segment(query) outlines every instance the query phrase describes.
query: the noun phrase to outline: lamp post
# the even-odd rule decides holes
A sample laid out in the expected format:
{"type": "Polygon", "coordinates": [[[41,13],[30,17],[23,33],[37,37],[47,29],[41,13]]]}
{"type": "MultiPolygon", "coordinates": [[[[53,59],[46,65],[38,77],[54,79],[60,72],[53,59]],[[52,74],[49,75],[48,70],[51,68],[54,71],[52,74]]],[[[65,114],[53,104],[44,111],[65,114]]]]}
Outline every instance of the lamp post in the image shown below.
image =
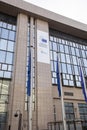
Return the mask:
{"type": "Polygon", "coordinates": [[[14,117],[18,117],[19,116],[18,129],[19,130],[21,130],[21,126],[22,118],[22,114],[20,110],[16,110],[16,114],[15,112],[14,117]]]}

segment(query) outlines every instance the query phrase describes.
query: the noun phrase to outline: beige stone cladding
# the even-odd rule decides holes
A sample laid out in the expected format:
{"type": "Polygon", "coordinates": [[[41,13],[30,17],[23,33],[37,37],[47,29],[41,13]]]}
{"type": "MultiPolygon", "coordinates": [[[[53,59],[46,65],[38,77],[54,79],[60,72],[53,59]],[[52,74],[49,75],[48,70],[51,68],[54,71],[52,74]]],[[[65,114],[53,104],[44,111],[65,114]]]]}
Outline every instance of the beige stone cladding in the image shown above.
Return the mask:
{"type": "MultiPolygon", "coordinates": [[[[11,130],[15,130],[18,129],[18,119],[20,118],[15,118],[14,115],[18,109],[19,113],[18,113],[19,115],[21,111],[22,115],[22,118],[23,116],[24,104],[25,88],[26,78],[25,80],[26,76],[26,57],[27,41],[27,32],[28,28],[27,30],[28,19],[26,15],[20,13],[19,15],[18,13],[17,22],[17,27],[16,42],[15,54],[14,59],[15,59],[14,64],[13,85],[13,90],[12,90],[13,92],[11,96],[12,100],[11,98],[12,113],[11,117],[12,115],[11,120],[11,130]]],[[[23,117],[22,119],[23,121],[23,117]]]]}
{"type": "MultiPolygon", "coordinates": [[[[47,123],[53,120],[53,106],[52,97],[52,93],[51,78],[51,71],[50,64],[43,63],[39,62],[37,62],[37,88],[38,88],[37,92],[38,98],[37,102],[38,108],[37,113],[38,111],[38,130],[45,129],[47,129],[47,123]]],[[[42,32],[47,32],[49,35],[48,28],[48,23],[40,20],[37,20],[37,30],[44,31],[42,32]]]]}

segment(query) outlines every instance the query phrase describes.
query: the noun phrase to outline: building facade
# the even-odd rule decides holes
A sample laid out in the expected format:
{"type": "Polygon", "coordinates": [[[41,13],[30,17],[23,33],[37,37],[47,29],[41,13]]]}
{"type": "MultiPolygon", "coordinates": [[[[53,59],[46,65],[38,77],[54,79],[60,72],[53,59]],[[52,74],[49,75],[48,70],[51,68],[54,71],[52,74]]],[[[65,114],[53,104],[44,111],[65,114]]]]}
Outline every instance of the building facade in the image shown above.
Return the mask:
{"type": "Polygon", "coordinates": [[[87,105],[84,98],[82,91],[80,75],[80,67],[79,60],[81,64],[84,76],[86,86],[87,84],[87,25],[70,19],[54,13],[31,4],[23,1],[24,0],[1,0],[0,3],[0,130],[45,130],[52,129],[48,127],[48,123],[57,122],[62,121],[62,111],[61,98],[58,93],[57,86],[57,79],[56,72],[57,58],[58,56],[60,67],[61,84],[63,92],[64,107],[65,113],[65,120],[87,120],[87,105]],[[27,95],[27,88],[31,80],[31,86],[30,93],[31,94],[27,95]],[[29,72],[31,67],[31,75],[29,72]]]}

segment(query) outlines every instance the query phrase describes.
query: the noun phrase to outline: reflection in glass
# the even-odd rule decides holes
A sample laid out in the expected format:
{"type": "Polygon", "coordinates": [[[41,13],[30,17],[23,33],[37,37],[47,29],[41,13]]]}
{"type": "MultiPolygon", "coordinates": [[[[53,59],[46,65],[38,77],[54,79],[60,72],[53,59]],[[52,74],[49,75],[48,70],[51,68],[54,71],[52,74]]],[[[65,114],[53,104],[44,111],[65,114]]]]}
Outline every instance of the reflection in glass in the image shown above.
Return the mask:
{"type": "Polygon", "coordinates": [[[72,65],[68,64],[67,65],[68,74],[72,74],[72,71],[71,66],[72,65]]]}
{"type": "Polygon", "coordinates": [[[9,39],[14,41],[15,39],[15,32],[11,31],[9,31],[9,39]]]}
{"type": "Polygon", "coordinates": [[[70,63],[70,55],[67,55],[66,53],[66,62],[69,63],[70,63]]]}
{"type": "Polygon", "coordinates": [[[8,39],[8,30],[3,28],[2,29],[1,37],[5,39],[8,39]]]}
{"type": "Polygon", "coordinates": [[[7,65],[6,64],[2,64],[2,70],[7,70],[7,65]]]}
{"type": "Polygon", "coordinates": [[[6,52],[2,51],[0,51],[0,62],[4,63],[5,62],[5,58],[6,52]]]}
{"type": "Polygon", "coordinates": [[[69,50],[68,46],[65,45],[65,53],[68,53],[69,55],[69,50]]]}
{"type": "Polygon", "coordinates": [[[67,71],[66,64],[62,63],[62,71],[63,73],[67,73],[67,71]]]}
{"type": "Polygon", "coordinates": [[[62,44],[60,44],[60,52],[64,52],[64,48],[62,44]]]}
{"type": "Polygon", "coordinates": [[[7,40],[1,39],[0,42],[0,49],[2,50],[6,50],[7,44],[7,40]]]}
{"type": "Polygon", "coordinates": [[[61,62],[65,62],[65,54],[61,54],[61,62]]]}
{"type": "Polygon", "coordinates": [[[11,64],[12,64],[13,56],[13,54],[9,52],[7,52],[6,59],[6,63],[11,64]]]}
{"type": "Polygon", "coordinates": [[[7,50],[13,52],[14,50],[14,42],[10,41],[8,41],[8,43],[7,50]]]}

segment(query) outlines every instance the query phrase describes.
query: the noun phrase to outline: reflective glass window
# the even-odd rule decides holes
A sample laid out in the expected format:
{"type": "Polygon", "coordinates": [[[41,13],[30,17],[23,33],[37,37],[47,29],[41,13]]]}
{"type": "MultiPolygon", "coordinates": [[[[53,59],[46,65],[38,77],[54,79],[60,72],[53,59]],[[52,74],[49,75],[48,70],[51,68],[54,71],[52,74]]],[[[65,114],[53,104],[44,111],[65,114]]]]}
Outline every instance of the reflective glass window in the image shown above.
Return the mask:
{"type": "Polygon", "coordinates": [[[70,63],[70,55],[67,55],[66,53],[66,62],[69,63],[70,63]]]}
{"type": "Polygon", "coordinates": [[[67,64],[67,68],[68,74],[72,74],[72,69],[70,64],[67,64]]]}
{"type": "Polygon", "coordinates": [[[61,43],[60,46],[60,52],[64,52],[64,47],[61,43]]]}
{"type": "Polygon", "coordinates": [[[7,40],[1,39],[0,42],[0,49],[2,50],[6,50],[7,46],[7,40]]]}
{"type": "Polygon", "coordinates": [[[69,47],[65,45],[65,53],[68,53],[69,55],[69,47]]]}
{"type": "Polygon", "coordinates": [[[54,45],[54,49],[57,46],[57,50],[55,49],[54,50],[51,46],[51,63],[52,79],[53,77],[52,81],[56,83],[56,78],[54,74],[55,71],[56,73],[55,65],[56,67],[57,56],[57,54],[59,59],[60,65],[60,69],[62,74],[62,78],[61,78],[63,82],[62,81],[63,85],[67,85],[72,86],[81,87],[80,80],[80,78],[78,78],[79,74],[79,61],[78,63],[79,59],[80,59],[83,69],[84,76],[85,75],[87,75],[87,48],[86,44],[87,46],[87,41],[84,41],[84,39],[80,39],[80,40],[77,38],[76,37],[65,34],[57,32],[56,32],[54,30],[49,31],[54,31],[51,33],[55,32],[53,37],[52,35],[51,37],[50,35],[50,42],[52,47],[54,43],[54,45]],[[52,41],[55,39],[56,39],[55,42],[52,41]],[[65,73],[65,77],[63,76],[65,73]],[[56,35],[55,37],[55,33],[56,33],[56,35]],[[57,33],[58,33],[58,37],[57,34],[57,33]],[[67,76],[68,74],[68,78],[67,76]]]}
{"type": "Polygon", "coordinates": [[[8,41],[7,50],[13,52],[14,50],[14,42],[10,41],[8,41]]]}
{"type": "Polygon", "coordinates": [[[7,70],[7,65],[6,64],[2,64],[2,70],[7,70]]]}
{"type": "Polygon", "coordinates": [[[11,72],[9,72],[5,71],[4,73],[4,77],[7,78],[11,78],[11,72]]]}
{"type": "Polygon", "coordinates": [[[14,41],[15,39],[15,32],[14,31],[10,31],[9,34],[9,39],[14,41]]]}
{"type": "Polygon", "coordinates": [[[10,32],[6,29],[2,28],[2,30],[1,37],[5,39],[8,39],[8,32],[10,32]]]}
{"type": "Polygon", "coordinates": [[[13,53],[7,52],[6,59],[6,63],[11,64],[12,64],[13,58],[13,53]]]}
{"type": "Polygon", "coordinates": [[[65,62],[66,60],[65,59],[65,55],[63,54],[61,54],[61,62],[65,62]]]}
{"type": "Polygon", "coordinates": [[[66,64],[62,63],[62,71],[63,73],[67,73],[67,71],[66,64]]]}
{"type": "Polygon", "coordinates": [[[0,51],[0,62],[4,63],[5,61],[6,52],[4,51],[0,51]]]}

